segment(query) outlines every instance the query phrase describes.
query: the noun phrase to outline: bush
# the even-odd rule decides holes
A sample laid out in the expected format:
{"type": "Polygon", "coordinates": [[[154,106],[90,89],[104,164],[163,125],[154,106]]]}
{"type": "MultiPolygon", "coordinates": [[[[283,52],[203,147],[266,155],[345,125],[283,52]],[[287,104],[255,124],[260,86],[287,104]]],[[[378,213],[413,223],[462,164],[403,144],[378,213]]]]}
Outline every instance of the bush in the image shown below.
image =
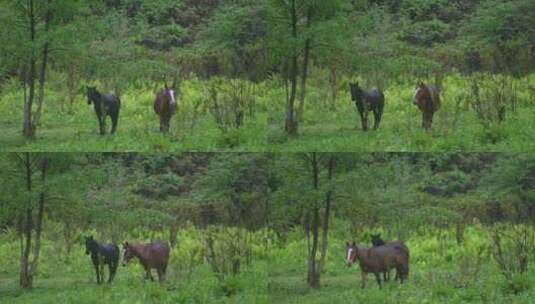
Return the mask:
{"type": "Polygon", "coordinates": [[[533,283],[526,274],[514,274],[511,278],[503,282],[502,289],[505,293],[511,293],[518,294],[526,291],[530,289],[533,285],[533,283]]]}

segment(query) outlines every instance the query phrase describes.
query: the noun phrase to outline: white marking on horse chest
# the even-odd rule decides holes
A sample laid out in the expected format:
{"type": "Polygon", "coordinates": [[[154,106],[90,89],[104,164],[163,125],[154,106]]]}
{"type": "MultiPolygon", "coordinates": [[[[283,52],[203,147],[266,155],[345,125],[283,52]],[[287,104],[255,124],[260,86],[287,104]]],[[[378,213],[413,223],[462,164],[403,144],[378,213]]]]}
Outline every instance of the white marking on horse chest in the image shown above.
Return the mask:
{"type": "Polygon", "coordinates": [[[421,88],[419,87],[415,89],[413,97],[413,100],[416,100],[416,97],[420,91],[421,88]]]}
{"type": "Polygon", "coordinates": [[[349,248],[347,254],[347,262],[351,262],[351,258],[353,250],[353,248],[349,248]]]}
{"type": "Polygon", "coordinates": [[[171,104],[174,104],[172,105],[176,104],[175,93],[175,91],[173,90],[169,90],[169,94],[171,98],[171,104]]]}

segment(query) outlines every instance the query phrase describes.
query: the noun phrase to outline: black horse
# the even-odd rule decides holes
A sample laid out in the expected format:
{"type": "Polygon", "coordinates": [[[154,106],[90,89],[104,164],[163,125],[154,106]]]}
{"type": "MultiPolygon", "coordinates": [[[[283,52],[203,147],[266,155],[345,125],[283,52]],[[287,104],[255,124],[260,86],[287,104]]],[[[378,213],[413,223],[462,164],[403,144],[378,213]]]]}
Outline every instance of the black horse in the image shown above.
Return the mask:
{"type": "Polygon", "coordinates": [[[355,103],[361,117],[362,128],[364,132],[368,130],[368,112],[373,110],[374,116],[374,130],[378,129],[381,119],[383,112],[385,98],[383,92],[377,89],[374,89],[370,91],[365,91],[360,88],[358,82],[354,83],[350,83],[350,88],[352,99],[355,103]]]}
{"type": "Polygon", "coordinates": [[[94,87],[87,87],[87,96],[89,105],[93,102],[95,112],[99,121],[100,133],[102,135],[106,134],[106,129],[105,124],[106,116],[110,116],[112,123],[112,128],[111,133],[114,134],[116,130],[118,122],[120,107],[121,103],[119,98],[114,95],[106,95],[102,94],[94,87]]]}
{"type": "Polygon", "coordinates": [[[371,234],[371,240],[372,244],[374,247],[379,246],[385,245],[385,241],[381,238],[380,234],[371,234]]]}
{"type": "Polygon", "coordinates": [[[107,264],[109,268],[109,276],[108,283],[111,283],[116,273],[119,261],[120,250],[116,244],[110,244],[102,245],[92,238],[94,236],[85,237],[86,254],[90,254],[96,272],[97,278],[97,283],[99,284],[104,281],[104,265],[107,264]]]}

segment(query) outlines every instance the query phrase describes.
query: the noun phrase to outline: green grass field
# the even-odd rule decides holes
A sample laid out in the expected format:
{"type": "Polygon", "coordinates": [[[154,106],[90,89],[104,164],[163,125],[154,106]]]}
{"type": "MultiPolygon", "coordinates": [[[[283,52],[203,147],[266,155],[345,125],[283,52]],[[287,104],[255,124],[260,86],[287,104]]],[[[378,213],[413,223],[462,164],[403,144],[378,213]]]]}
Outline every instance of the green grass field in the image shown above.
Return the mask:
{"type": "Polygon", "coordinates": [[[290,241],[286,246],[272,252],[274,258],[270,268],[269,292],[272,303],[532,303],[535,293],[535,273],[532,268],[528,275],[517,278],[516,286],[530,286],[528,290],[516,294],[511,290],[492,259],[485,252],[478,275],[473,275],[475,270],[474,255],[479,246],[485,246],[486,236],[478,229],[467,229],[465,246],[458,246],[451,234],[445,238],[426,236],[414,237],[406,242],[411,251],[410,273],[408,282],[402,285],[396,282],[387,282],[380,290],[372,275],[368,276],[366,289],[362,289],[359,265],[348,267],[345,263],[345,240],[331,237],[326,267],[321,279],[321,288],[317,290],[311,289],[306,285],[306,243],[301,240],[290,241]]]}
{"type": "Polygon", "coordinates": [[[207,96],[206,84],[198,80],[185,81],[181,88],[181,103],[177,114],[172,121],[170,134],[164,136],[158,132],[158,120],[152,109],[153,94],[150,90],[134,89],[128,90],[122,97],[123,102],[117,135],[98,136],[98,125],[92,107],[88,105],[84,96],[80,95],[71,110],[61,110],[60,101],[65,99],[64,92],[51,90],[48,94],[41,123],[35,140],[26,140],[21,136],[22,122],[22,93],[11,89],[0,96],[0,127],[2,131],[0,146],[1,151],[164,151],[269,151],[284,152],[307,151],[416,151],[513,151],[518,152],[535,150],[535,102],[525,86],[518,86],[518,107],[514,113],[508,108],[506,121],[501,123],[494,122],[485,127],[468,103],[466,80],[460,76],[454,75],[444,79],[443,106],[435,117],[432,132],[424,132],[421,127],[421,113],[411,102],[413,88],[411,84],[391,85],[386,91],[386,105],[380,130],[363,133],[360,129],[360,120],[354,105],[350,100],[348,92],[342,86],[335,110],[328,105],[327,94],[320,84],[310,83],[304,118],[299,128],[299,137],[289,138],[284,131],[284,108],[285,92],[278,82],[261,83],[255,92],[256,114],[254,118],[247,116],[241,128],[230,127],[223,131],[217,124],[209,110],[212,106],[207,96]]]}
{"type": "MultiPolygon", "coordinates": [[[[10,235],[0,235],[0,303],[132,303],[269,303],[267,292],[267,264],[262,258],[247,266],[243,266],[240,274],[234,277],[230,277],[223,283],[219,281],[207,263],[193,263],[187,257],[195,240],[187,239],[186,234],[182,234],[183,242],[171,252],[166,282],[162,284],[144,280],[144,271],[137,260],[133,260],[127,267],[119,266],[115,280],[110,284],[97,285],[94,269],[89,256],[85,255],[85,247],[77,241],[69,257],[66,255],[61,241],[51,241],[48,237],[44,242],[39,265],[39,272],[34,281],[34,288],[26,292],[18,286],[19,249],[17,241],[10,235]]],[[[108,270],[106,266],[104,278],[108,279],[108,270]]],[[[154,269],[153,276],[157,277],[154,269]]]]}
{"type": "Polygon", "coordinates": [[[305,115],[299,129],[299,137],[289,138],[284,131],[284,90],[276,82],[260,84],[255,92],[256,108],[255,118],[247,117],[242,128],[229,127],[223,132],[208,109],[212,106],[207,98],[206,84],[198,80],[187,81],[182,84],[179,110],[171,124],[171,132],[166,135],[160,134],[158,120],[152,109],[153,95],[149,90],[128,90],[124,95],[117,135],[98,136],[98,125],[93,109],[87,103],[84,96],[80,95],[71,110],[61,110],[60,100],[65,99],[64,92],[50,90],[36,140],[27,141],[22,136],[22,92],[4,93],[0,98],[0,126],[2,130],[0,145],[2,151],[122,151],[251,151],[257,152],[334,151],[338,152],[349,151],[488,151],[535,151],[535,102],[527,90],[518,89],[519,106],[515,112],[507,110],[507,119],[501,123],[494,122],[485,127],[468,103],[466,82],[463,77],[454,75],[444,80],[443,106],[435,116],[432,132],[427,132],[421,129],[421,113],[411,102],[413,88],[410,84],[390,86],[385,92],[386,104],[380,130],[365,132],[360,131],[360,119],[347,91],[341,89],[335,111],[326,103],[327,93],[318,85],[311,83],[307,100],[305,115]]]}

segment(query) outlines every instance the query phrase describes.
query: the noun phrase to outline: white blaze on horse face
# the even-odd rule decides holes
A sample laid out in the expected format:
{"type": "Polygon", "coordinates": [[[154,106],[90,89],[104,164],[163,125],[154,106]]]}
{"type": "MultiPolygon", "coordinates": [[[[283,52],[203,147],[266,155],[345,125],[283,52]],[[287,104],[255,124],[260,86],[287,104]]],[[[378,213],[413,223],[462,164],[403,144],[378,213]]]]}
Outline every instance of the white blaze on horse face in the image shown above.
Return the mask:
{"type": "Polygon", "coordinates": [[[347,252],[347,256],[346,260],[348,264],[351,264],[352,262],[351,258],[352,256],[353,248],[349,248],[347,252]]]}
{"type": "Polygon", "coordinates": [[[416,98],[418,94],[420,91],[420,87],[417,87],[415,90],[413,97],[413,103],[417,104],[415,103],[417,103],[417,99],[416,98]]]}
{"type": "Polygon", "coordinates": [[[169,94],[171,98],[171,104],[176,104],[175,95],[175,91],[173,90],[169,90],[169,94]]]}

